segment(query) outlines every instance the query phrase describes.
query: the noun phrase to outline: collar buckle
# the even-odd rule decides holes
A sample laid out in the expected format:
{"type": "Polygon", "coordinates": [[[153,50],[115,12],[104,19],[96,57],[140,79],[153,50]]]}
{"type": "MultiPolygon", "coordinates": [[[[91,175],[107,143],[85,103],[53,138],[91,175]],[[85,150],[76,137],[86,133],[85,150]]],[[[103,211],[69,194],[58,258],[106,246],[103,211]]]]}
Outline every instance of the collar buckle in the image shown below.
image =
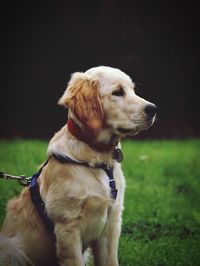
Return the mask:
{"type": "Polygon", "coordinates": [[[114,159],[119,163],[121,163],[123,160],[123,154],[121,150],[121,149],[115,147],[115,148],[112,153],[112,158],[114,159]]]}

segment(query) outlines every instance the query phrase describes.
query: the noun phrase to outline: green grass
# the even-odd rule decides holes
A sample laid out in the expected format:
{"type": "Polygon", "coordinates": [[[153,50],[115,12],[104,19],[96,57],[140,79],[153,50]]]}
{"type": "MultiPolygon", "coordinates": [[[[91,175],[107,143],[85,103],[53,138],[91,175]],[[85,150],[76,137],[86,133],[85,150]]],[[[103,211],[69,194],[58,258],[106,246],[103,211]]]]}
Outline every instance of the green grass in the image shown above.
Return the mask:
{"type": "MultiPolygon", "coordinates": [[[[127,185],[125,200],[125,207],[123,219],[122,235],[120,241],[119,253],[120,265],[125,266],[140,265],[144,266],[157,265],[161,266],[170,265],[200,265],[200,159],[200,140],[196,139],[175,141],[124,141],[122,146],[124,155],[123,169],[126,177],[127,185]]],[[[8,141],[0,141],[0,171],[3,171],[14,174],[25,174],[30,175],[34,173],[39,165],[46,159],[46,153],[47,143],[42,141],[22,140],[6,142],[8,141]]],[[[5,213],[5,208],[7,200],[20,192],[21,188],[16,181],[12,181],[0,180],[0,223],[2,224],[5,213]]]]}

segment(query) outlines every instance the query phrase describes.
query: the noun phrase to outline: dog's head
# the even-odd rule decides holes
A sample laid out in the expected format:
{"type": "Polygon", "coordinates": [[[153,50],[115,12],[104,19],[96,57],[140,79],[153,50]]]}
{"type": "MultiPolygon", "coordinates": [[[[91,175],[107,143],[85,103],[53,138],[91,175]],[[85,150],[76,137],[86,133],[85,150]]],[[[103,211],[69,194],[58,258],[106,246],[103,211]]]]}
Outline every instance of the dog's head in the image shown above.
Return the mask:
{"type": "Polygon", "coordinates": [[[75,73],[73,74],[66,90],[58,103],[69,108],[69,115],[74,117],[79,120],[77,121],[85,127],[94,131],[98,131],[103,128],[107,128],[114,134],[122,136],[129,135],[135,135],[140,131],[148,128],[154,123],[156,112],[156,106],[135,94],[134,88],[134,84],[128,75],[118,69],[104,66],[102,66],[89,69],[84,73],[75,73]]]}

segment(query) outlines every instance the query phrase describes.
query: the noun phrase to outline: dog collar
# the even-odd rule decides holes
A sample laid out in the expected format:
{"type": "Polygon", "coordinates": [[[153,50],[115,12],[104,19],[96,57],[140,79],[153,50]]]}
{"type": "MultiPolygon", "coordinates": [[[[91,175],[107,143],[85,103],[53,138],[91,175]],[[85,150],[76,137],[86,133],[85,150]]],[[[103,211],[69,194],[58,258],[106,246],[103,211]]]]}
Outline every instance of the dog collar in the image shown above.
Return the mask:
{"type": "Polygon", "coordinates": [[[79,140],[86,143],[92,148],[96,150],[96,151],[103,152],[114,150],[115,146],[119,143],[116,143],[115,139],[115,135],[108,144],[105,144],[101,142],[98,142],[94,141],[95,137],[94,133],[90,131],[85,132],[71,119],[70,118],[67,122],[67,124],[69,132],[79,140]]]}

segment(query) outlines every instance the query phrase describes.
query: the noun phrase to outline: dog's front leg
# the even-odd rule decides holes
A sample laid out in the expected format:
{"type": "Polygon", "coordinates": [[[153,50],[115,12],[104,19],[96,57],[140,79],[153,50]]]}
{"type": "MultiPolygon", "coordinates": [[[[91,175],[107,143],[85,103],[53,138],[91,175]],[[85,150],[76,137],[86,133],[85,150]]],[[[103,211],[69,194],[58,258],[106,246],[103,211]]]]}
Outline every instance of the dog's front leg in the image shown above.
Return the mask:
{"type": "Polygon", "coordinates": [[[111,215],[107,226],[103,234],[98,239],[93,242],[92,247],[94,259],[95,266],[117,266],[119,265],[118,260],[118,247],[119,239],[121,231],[121,211],[117,210],[115,210],[111,215]]]}
{"type": "Polygon", "coordinates": [[[103,236],[102,236],[97,240],[93,242],[92,247],[94,259],[94,262],[95,266],[117,266],[119,265],[118,260],[118,239],[117,235],[111,237],[111,235],[105,235],[103,236]]]}
{"type": "Polygon", "coordinates": [[[59,261],[59,265],[62,266],[85,266],[82,254],[82,246],[80,234],[79,230],[78,230],[74,227],[64,223],[56,223],[55,227],[56,241],[57,256],[59,261]]]}

